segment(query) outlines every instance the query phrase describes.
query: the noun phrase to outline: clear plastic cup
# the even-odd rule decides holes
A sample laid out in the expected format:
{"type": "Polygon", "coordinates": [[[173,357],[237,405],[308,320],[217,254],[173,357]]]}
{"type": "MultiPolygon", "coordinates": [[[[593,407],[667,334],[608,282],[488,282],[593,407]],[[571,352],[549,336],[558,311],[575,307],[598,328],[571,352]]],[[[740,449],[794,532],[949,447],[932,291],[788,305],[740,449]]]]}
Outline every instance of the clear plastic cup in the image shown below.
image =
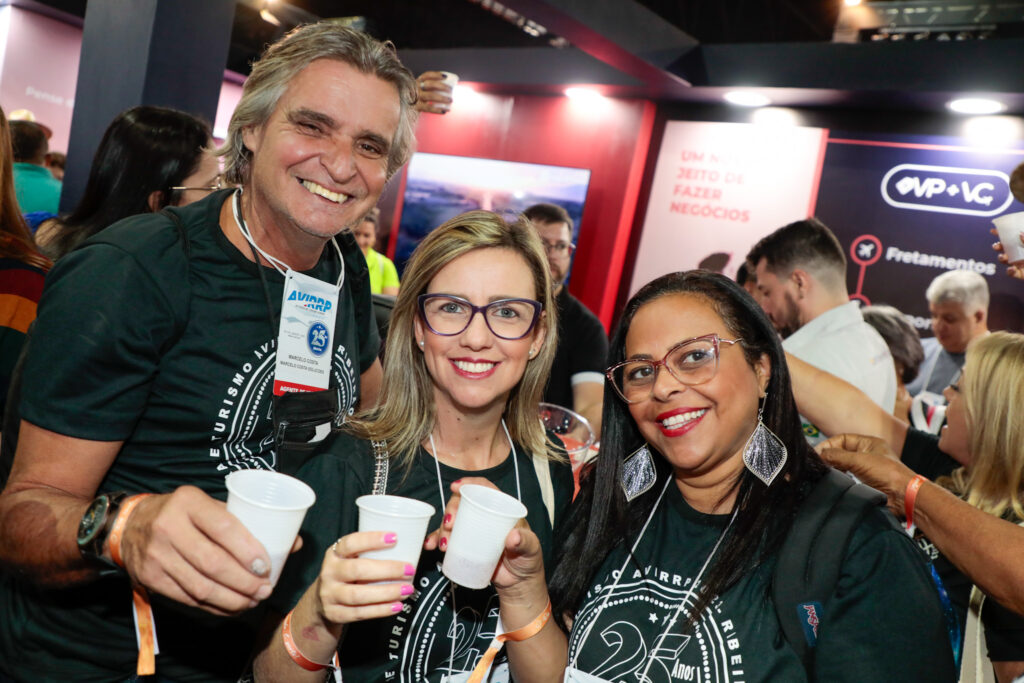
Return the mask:
{"type": "Polygon", "coordinates": [[[443,573],[454,583],[473,589],[484,589],[489,583],[504,549],[506,537],[518,521],[526,516],[527,508],[515,498],[493,488],[467,484],[460,488],[461,499],[442,567],[443,573]]]}
{"type": "Polygon", "coordinates": [[[276,583],[308,509],[315,503],[316,497],[312,489],[305,483],[291,476],[267,470],[239,470],[226,475],[225,481],[228,492],[227,509],[239,519],[256,539],[262,543],[271,560],[270,579],[272,585],[276,583]]]}
{"type": "Polygon", "coordinates": [[[435,508],[428,503],[411,498],[389,495],[365,495],[355,499],[359,512],[359,532],[371,531],[392,532],[397,535],[397,542],[390,548],[365,552],[359,555],[363,558],[400,561],[417,566],[430,519],[435,514],[435,508]]]}
{"type": "Polygon", "coordinates": [[[1020,240],[1020,235],[1024,230],[1024,212],[1017,212],[997,217],[992,221],[996,228],[1005,253],[1011,264],[1024,260],[1024,247],[1020,240]]]}

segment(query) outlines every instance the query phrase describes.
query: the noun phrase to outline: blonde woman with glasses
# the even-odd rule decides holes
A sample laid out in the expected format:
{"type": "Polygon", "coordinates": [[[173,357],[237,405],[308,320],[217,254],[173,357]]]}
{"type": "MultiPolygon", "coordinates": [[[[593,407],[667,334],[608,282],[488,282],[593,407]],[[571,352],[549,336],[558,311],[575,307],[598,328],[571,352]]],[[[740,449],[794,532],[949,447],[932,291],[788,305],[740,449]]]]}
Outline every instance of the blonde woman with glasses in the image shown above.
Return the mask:
{"type": "MultiPolygon", "coordinates": [[[[556,324],[547,265],[538,237],[524,219],[507,222],[494,213],[478,211],[455,217],[428,235],[413,254],[390,323],[379,406],[349,422],[328,451],[316,457],[298,474],[317,490],[318,501],[304,521],[304,548],[289,561],[272,602],[285,618],[254,663],[257,680],[321,681],[335,653],[346,681],[416,681],[467,680],[491,642],[498,624],[499,596],[513,580],[520,563],[551,551],[553,522],[571,498],[572,472],[546,436],[536,409],[554,354],[556,324]],[[511,531],[490,588],[476,591],[453,586],[439,570],[461,485],[484,482],[520,499],[529,511],[526,525],[511,531]],[[417,566],[359,557],[360,553],[389,547],[397,541],[393,533],[357,532],[356,498],[375,489],[375,447],[387,453],[386,493],[424,500],[436,508],[430,527],[441,531],[430,536],[417,566]]],[[[545,605],[501,604],[501,622],[508,631],[530,622],[545,605]]],[[[499,656],[492,668],[506,669],[504,657],[499,656]]]]}

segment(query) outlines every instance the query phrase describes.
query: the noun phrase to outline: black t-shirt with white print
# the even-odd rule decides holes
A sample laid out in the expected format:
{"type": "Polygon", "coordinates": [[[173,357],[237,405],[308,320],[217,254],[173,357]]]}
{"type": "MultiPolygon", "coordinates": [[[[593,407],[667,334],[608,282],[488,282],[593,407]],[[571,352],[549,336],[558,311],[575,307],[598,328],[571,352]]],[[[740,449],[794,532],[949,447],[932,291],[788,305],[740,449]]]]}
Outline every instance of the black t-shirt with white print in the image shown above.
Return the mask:
{"type": "MultiPolygon", "coordinates": [[[[500,603],[493,588],[474,590],[453,586],[441,571],[442,551],[422,552],[413,583],[416,592],[405,601],[405,610],[391,617],[348,624],[338,653],[345,681],[441,682],[450,670],[457,681],[470,674],[494,637],[500,603]]],[[[289,611],[318,576],[325,551],[339,538],[358,529],[357,497],[372,492],[374,458],[371,443],[341,433],[325,453],[308,462],[297,474],[317,492],[317,502],[303,521],[303,548],[289,559],[270,603],[281,615],[289,611]]],[[[391,465],[386,493],[422,500],[436,508],[427,530],[438,529],[442,518],[441,489],[446,500],[451,497],[451,482],[469,476],[485,478],[507,494],[517,496],[517,469],[522,502],[528,509],[527,522],[539,538],[547,561],[551,559],[552,529],[531,455],[516,445],[514,461],[511,455],[494,468],[468,472],[440,464],[441,485],[439,490],[437,465],[431,455],[420,448],[411,469],[391,465]]],[[[568,464],[550,462],[557,524],[572,495],[572,476],[568,464]]],[[[504,658],[502,652],[495,662],[500,665],[504,658]]]]}
{"type": "MultiPolygon", "coordinates": [[[[271,410],[276,338],[270,319],[279,317],[284,279],[275,269],[263,268],[269,294],[264,292],[257,265],[231,244],[219,226],[220,210],[230,190],[174,211],[180,219],[188,244],[169,217],[155,213],[131,217],[104,230],[58,262],[47,278],[23,376],[21,416],[33,424],[66,436],[95,441],[123,441],[123,445],[97,490],[166,493],[188,483],[219,499],[226,498],[224,475],[239,469],[276,469],[271,410]]],[[[137,649],[131,610],[132,592],[126,576],[110,577],[63,591],[43,591],[8,574],[0,574],[0,670],[22,681],[107,681],[128,678],[135,673],[137,649]]],[[[168,680],[236,680],[250,654],[257,615],[223,619],[154,598],[158,675],[168,680]]],[[[374,362],[379,344],[372,313],[365,261],[349,233],[337,237],[345,260],[345,280],[338,302],[333,342],[332,385],[337,388],[343,413],[351,412],[357,402],[360,374],[374,362]],[[355,323],[359,308],[365,325],[355,323]]],[[[306,275],[336,283],[341,268],[336,250],[327,244],[319,263],[306,275]]]]}
{"type": "MultiPolygon", "coordinates": [[[[775,563],[771,560],[754,569],[710,605],[694,629],[683,631],[688,609],[695,601],[696,577],[729,520],[729,515],[707,515],[690,508],[675,485],[670,485],[635,553],[636,561],[625,562],[626,549],[620,546],[607,558],[574,618],[568,659],[579,670],[608,681],[630,683],[641,679],[653,683],[741,683],[809,680],[801,662],[782,634],[769,588],[775,563]],[[679,605],[683,606],[674,625],[667,628],[679,605]]],[[[867,515],[852,537],[834,596],[824,605],[827,617],[819,625],[815,662],[815,681],[955,681],[951,651],[937,594],[913,545],[879,510],[867,515]]]]}

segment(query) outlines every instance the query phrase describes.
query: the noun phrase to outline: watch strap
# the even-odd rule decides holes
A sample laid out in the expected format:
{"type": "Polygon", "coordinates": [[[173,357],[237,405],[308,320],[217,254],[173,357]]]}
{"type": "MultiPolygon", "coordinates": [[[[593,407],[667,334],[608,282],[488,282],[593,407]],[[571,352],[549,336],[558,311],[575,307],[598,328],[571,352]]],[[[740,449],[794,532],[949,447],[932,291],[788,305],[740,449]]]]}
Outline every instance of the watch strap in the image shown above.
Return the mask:
{"type": "Polygon", "coordinates": [[[103,555],[103,546],[108,536],[121,505],[127,494],[123,492],[115,492],[103,494],[94,499],[87,509],[79,528],[79,535],[77,540],[81,554],[86,558],[99,561],[109,566],[110,562],[103,555]],[[90,516],[100,518],[91,520],[91,526],[99,526],[87,538],[83,538],[83,532],[87,527],[86,519],[90,516]]]}

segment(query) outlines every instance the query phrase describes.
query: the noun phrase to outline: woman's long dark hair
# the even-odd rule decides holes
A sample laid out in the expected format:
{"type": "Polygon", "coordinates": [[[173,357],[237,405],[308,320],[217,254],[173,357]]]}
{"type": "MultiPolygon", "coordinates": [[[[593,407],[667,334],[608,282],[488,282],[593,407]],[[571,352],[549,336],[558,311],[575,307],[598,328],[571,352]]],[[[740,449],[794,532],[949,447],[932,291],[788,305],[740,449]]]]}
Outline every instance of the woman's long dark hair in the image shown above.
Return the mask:
{"type": "Polygon", "coordinates": [[[86,187],[82,198],[71,214],[60,220],[60,226],[46,249],[55,259],[64,255],[84,240],[123,218],[151,211],[149,199],[151,193],[160,191],[159,209],[175,204],[180,200],[180,191],[171,191],[169,187],[178,186],[198,168],[203,150],[210,144],[210,128],[206,123],[184,112],[156,106],[137,106],[120,113],[106,130],[94,157],[86,187]]]}
{"type": "MultiPolygon", "coordinates": [[[[720,274],[697,270],[666,275],[647,284],[630,299],[610,345],[609,366],[625,359],[625,340],[633,318],[641,307],[663,296],[684,293],[708,302],[735,337],[740,338],[746,359],[751,365],[766,353],[772,365],[763,417],[765,423],[787,446],[789,457],[781,473],[768,488],[745,468],[736,482],[736,517],[709,568],[699,596],[688,616],[687,626],[695,624],[712,599],[721,594],[766,559],[777,552],[802,500],[806,497],[812,482],[819,480],[827,468],[806,441],[800,423],[782,347],[775,330],[757,303],[738,285],[720,274]]],[[[620,485],[622,461],[645,442],[626,405],[606,383],[602,421],[601,452],[595,464],[581,474],[581,490],[556,543],[555,569],[548,585],[556,616],[564,629],[564,617],[575,613],[601,565],[616,546],[632,544],[658,499],[665,477],[673,476],[672,469],[663,457],[655,457],[660,483],[628,504],[620,485]]]]}

